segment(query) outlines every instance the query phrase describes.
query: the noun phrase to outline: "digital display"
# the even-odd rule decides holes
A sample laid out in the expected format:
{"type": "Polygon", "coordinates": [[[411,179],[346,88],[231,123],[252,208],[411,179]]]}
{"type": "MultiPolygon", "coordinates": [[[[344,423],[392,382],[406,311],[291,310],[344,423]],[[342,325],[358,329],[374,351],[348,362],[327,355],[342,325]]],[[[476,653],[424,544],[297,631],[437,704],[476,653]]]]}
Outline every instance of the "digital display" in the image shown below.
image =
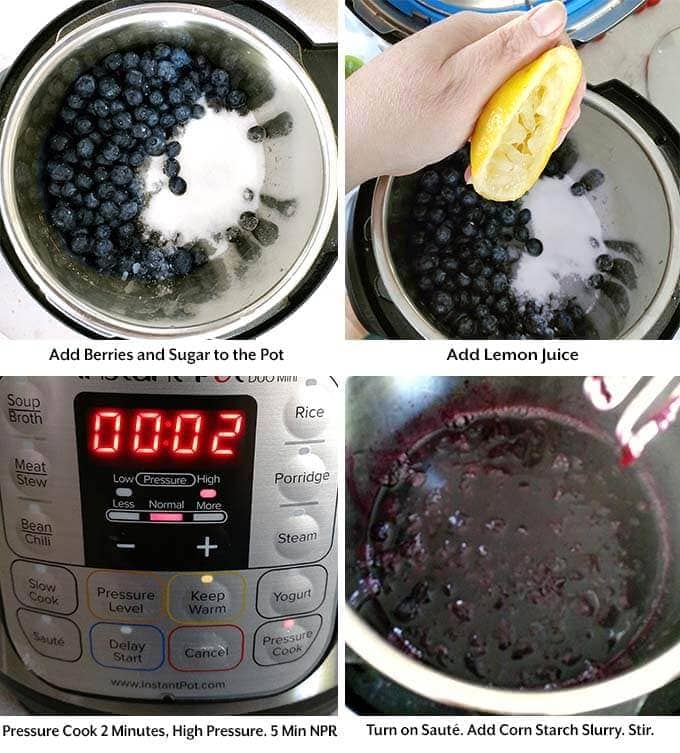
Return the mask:
{"type": "Polygon", "coordinates": [[[124,459],[155,460],[164,458],[175,463],[184,463],[206,459],[228,461],[238,459],[243,438],[249,428],[245,412],[241,410],[208,410],[188,409],[174,410],[155,408],[126,409],[118,407],[105,406],[91,409],[87,424],[87,448],[94,457],[109,459],[124,459]]]}

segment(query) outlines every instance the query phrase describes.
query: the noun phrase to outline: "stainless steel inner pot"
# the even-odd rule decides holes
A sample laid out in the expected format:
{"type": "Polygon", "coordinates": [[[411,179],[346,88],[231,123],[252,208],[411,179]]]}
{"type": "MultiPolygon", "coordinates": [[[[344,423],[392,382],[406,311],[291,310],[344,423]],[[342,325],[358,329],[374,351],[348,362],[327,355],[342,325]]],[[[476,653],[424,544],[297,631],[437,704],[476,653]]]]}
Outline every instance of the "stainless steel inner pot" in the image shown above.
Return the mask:
{"type": "MultiPolygon", "coordinates": [[[[677,304],[678,286],[680,282],[680,186],[666,159],[650,136],[630,115],[601,95],[587,91],[581,118],[571,134],[580,154],[580,161],[575,169],[597,167],[605,172],[606,183],[590,196],[604,225],[604,238],[631,241],[638,245],[644,257],[641,265],[636,265],[638,276],[638,290],[629,291],[630,310],[623,324],[614,321],[602,307],[596,306],[591,315],[603,338],[653,339],[659,337],[667,325],[677,304]]],[[[403,273],[409,263],[406,231],[414,180],[413,175],[399,178],[381,177],[377,183],[373,197],[371,234],[378,268],[388,294],[410,325],[424,338],[441,339],[446,338],[414,304],[414,295],[403,273]]]]}
{"type": "Polygon", "coordinates": [[[263,322],[285,307],[288,299],[316,262],[333,220],[337,193],[334,130],[323,101],[307,74],[287,52],[263,32],[237,18],[203,6],[175,3],[151,3],[128,7],[116,0],[73,22],[60,33],[55,44],[41,55],[23,77],[9,108],[0,139],[0,208],[12,249],[21,267],[49,302],[71,320],[97,334],[114,337],[235,336],[263,322]],[[261,215],[279,224],[280,239],[242,274],[236,274],[231,252],[215,259],[188,277],[153,286],[106,277],[61,250],[58,235],[47,225],[39,181],[40,150],[65,92],[79,74],[111,51],[163,42],[185,44],[207,55],[214,62],[241,74],[258,122],[263,122],[287,109],[294,118],[294,129],[290,136],[266,143],[266,176],[262,192],[283,199],[296,198],[299,207],[293,218],[286,218],[262,206],[261,215]]]}
{"type": "MultiPolygon", "coordinates": [[[[663,512],[667,526],[668,567],[655,622],[631,653],[634,668],[606,680],[560,690],[505,690],[459,680],[403,654],[369,625],[358,612],[348,606],[345,611],[346,639],[352,649],[381,673],[422,696],[453,707],[462,707],[480,712],[516,714],[636,713],[648,694],[680,676],[680,598],[677,587],[680,576],[680,506],[677,501],[680,478],[677,462],[680,427],[674,426],[651,446],[638,467],[652,478],[658,498],[665,503],[663,512]]],[[[357,552],[365,534],[372,501],[379,488],[379,478],[388,463],[402,451],[396,438],[408,427],[428,416],[459,410],[472,411],[500,405],[533,405],[571,416],[612,435],[617,416],[596,412],[583,396],[581,377],[532,378],[522,377],[485,378],[441,377],[404,378],[394,377],[354,377],[348,380],[346,394],[347,495],[346,582],[347,597],[357,586],[357,552]]]]}

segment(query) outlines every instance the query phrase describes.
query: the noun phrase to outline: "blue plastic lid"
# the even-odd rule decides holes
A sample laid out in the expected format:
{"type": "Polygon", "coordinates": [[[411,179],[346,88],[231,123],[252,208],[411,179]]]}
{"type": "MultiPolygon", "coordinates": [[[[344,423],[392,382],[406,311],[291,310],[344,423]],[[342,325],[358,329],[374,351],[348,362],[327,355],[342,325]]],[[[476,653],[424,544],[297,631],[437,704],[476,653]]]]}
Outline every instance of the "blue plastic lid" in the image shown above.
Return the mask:
{"type": "MultiPolygon", "coordinates": [[[[407,16],[417,16],[435,21],[439,21],[446,17],[465,10],[473,10],[492,13],[525,10],[535,7],[549,0],[499,0],[492,9],[473,7],[475,3],[447,2],[443,0],[387,0],[387,2],[407,16]]],[[[568,12],[568,25],[572,27],[579,24],[583,19],[598,11],[608,4],[611,0],[563,0],[568,12]]]]}

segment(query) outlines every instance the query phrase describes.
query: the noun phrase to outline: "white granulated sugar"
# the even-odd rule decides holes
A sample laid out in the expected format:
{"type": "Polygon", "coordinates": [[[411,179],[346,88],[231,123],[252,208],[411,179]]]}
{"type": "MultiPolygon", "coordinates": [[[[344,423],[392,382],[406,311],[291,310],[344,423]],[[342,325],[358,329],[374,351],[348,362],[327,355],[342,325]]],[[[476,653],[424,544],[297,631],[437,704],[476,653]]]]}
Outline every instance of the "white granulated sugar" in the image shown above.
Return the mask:
{"type": "Polygon", "coordinates": [[[595,260],[598,255],[604,252],[602,223],[587,196],[575,197],[570,190],[574,180],[567,176],[561,180],[557,178],[541,178],[526,196],[523,206],[531,210],[532,216],[530,227],[532,236],[542,240],[544,253],[535,258],[524,252],[517,264],[512,286],[518,296],[532,299],[541,304],[548,302],[551,296],[559,297],[572,295],[584,290],[582,282],[596,271],[595,260]]]}
{"type": "Polygon", "coordinates": [[[180,164],[180,176],[187,182],[187,191],[181,196],[173,194],[168,187],[168,178],[163,172],[164,156],[150,158],[144,178],[144,189],[149,198],[140,220],[149,232],[156,232],[165,240],[181,245],[201,240],[211,243],[217,251],[225,251],[229,244],[224,237],[225,228],[236,225],[243,211],[258,211],[259,195],[265,178],[265,154],[263,144],[250,141],[247,137],[247,130],[257,122],[251,113],[243,116],[231,111],[215,111],[207,107],[203,118],[189,121],[176,139],[182,146],[177,159],[180,164]],[[254,193],[254,198],[249,202],[243,197],[247,188],[254,193]]]}

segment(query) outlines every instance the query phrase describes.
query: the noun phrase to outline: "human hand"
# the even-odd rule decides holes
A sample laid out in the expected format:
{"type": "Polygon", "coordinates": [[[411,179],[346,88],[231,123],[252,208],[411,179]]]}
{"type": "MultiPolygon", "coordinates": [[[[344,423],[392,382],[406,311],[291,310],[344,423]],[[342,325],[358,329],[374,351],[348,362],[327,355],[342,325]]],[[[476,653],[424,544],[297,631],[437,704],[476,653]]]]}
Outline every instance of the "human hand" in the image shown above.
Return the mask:
{"type": "MultiPolygon", "coordinates": [[[[494,14],[462,12],[431,26],[390,48],[349,77],[346,83],[346,190],[379,175],[406,175],[438,161],[462,147],[470,137],[482,109],[496,90],[516,72],[547,50],[560,44],[572,45],[565,31],[567,17],[563,2],[556,1],[541,5],[528,13],[494,14]]],[[[559,144],[578,119],[586,82],[582,79],[565,118],[560,135],[559,144]]]]}

